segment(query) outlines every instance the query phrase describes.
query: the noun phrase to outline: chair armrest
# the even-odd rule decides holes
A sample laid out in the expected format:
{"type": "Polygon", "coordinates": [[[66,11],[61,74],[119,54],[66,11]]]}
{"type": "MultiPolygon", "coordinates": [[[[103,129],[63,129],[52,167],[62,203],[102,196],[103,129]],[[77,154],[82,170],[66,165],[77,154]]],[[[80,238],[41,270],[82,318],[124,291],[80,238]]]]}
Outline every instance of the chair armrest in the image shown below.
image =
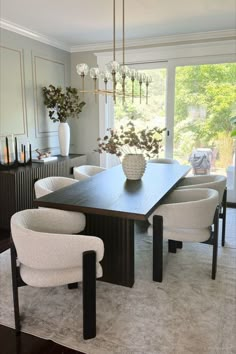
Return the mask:
{"type": "Polygon", "coordinates": [[[11,220],[11,227],[14,227],[14,225],[22,225],[22,228],[28,228],[35,231],[49,233],[69,234],[78,233],[85,229],[86,219],[84,214],[79,212],[59,210],[60,209],[46,208],[41,208],[39,209],[34,209],[22,211],[19,213],[14,214],[11,220]]]}
{"type": "Polygon", "coordinates": [[[151,224],[153,223],[152,219],[154,214],[157,215],[163,216],[163,223],[164,227],[175,228],[203,228],[207,227],[211,225],[213,221],[214,215],[218,202],[218,193],[213,190],[212,196],[206,199],[175,203],[165,204],[160,205],[155,211],[148,219],[151,224]]]}
{"type": "Polygon", "coordinates": [[[102,260],[104,253],[104,248],[103,241],[99,238],[94,236],[63,234],[43,233],[30,230],[25,231],[20,235],[18,230],[17,237],[14,238],[14,229],[13,232],[13,240],[16,248],[19,261],[31,268],[44,269],[59,269],[75,267],[82,267],[83,252],[91,250],[95,251],[97,255],[97,263],[102,260]]]}

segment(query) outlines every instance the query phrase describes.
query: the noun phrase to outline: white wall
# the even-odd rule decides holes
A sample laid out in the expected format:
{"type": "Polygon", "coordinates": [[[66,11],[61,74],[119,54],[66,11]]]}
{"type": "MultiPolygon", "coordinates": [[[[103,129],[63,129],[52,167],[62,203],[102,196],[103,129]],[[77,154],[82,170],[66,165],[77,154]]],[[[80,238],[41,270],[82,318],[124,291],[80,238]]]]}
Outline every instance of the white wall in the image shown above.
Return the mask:
{"type": "MultiPolygon", "coordinates": [[[[73,145],[73,151],[79,153],[83,153],[87,155],[88,160],[87,163],[92,164],[99,165],[99,154],[92,151],[97,148],[97,139],[99,136],[99,100],[97,96],[96,101],[95,103],[95,98],[93,94],[89,93],[85,93],[84,96],[80,93],[80,98],[86,102],[86,107],[85,105],[83,111],[80,115],[78,120],[73,120],[72,125],[73,129],[71,129],[73,145]]],[[[72,87],[82,88],[82,82],[80,77],[76,71],[76,65],[79,63],[87,63],[91,69],[91,67],[97,66],[97,60],[96,56],[92,53],[71,53],[71,83],[72,87]]],[[[93,90],[93,81],[90,77],[85,80],[85,90],[93,90]]]]}

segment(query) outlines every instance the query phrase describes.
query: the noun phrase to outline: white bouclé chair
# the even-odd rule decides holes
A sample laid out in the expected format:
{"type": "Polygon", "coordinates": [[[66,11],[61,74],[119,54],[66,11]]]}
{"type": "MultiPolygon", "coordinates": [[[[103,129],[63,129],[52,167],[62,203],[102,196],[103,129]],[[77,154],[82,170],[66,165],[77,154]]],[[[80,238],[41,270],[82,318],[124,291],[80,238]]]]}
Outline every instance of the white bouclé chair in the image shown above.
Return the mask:
{"type": "Polygon", "coordinates": [[[105,171],[105,168],[103,168],[99,166],[85,165],[81,165],[83,166],[74,167],[73,171],[75,179],[80,181],[86,179],[95,175],[98,173],[105,171]]]}
{"type": "Polygon", "coordinates": [[[38,198],[43,197],[43,196],[68,186],[77,182],[75,179],[66,177],[56,176],[51,176],[41,179],[37,180],[34,185],[35,192],[36,198],[38,198]]]}
{"type": "MultiPolygon", "coordinates": [[[[48,177],[41,179],[37,180],[34,185],[35,194],[36,198],[39,198],[56,191],[60,189],[71,185],[79,182],[76,180],[71,178],[56,176],[50,176],[52,177],[48,177]]],[[[78,221],[80,226],[78,228],[76,233],[78,233],[84,230],[86,225],[86,219],[84,214],[79,212],[69,211],[63,211],[63,218],[67,220],[68,216],[72,223],[78,224],[78,221]]]]}
{"type": "Polygon", "coordinates": [[[226,185],[227,180],[225,176],[221,175],[203,175],[199,176],[192,176],[183,178],[178,185],[178,189],[201,188],[208,188],[215,189],[219,194],[219,198],[218,203],[220,208],[219,211],[219,217],[222,218],[222,246],[224,246],[225,242],[226,215],[227,192],[226,185]]]}
{"type": "Polygon", "coordinates": [[[11,225],[12,243],[11,248],[12,270],[14,309],[16,331],[20,332],[20,317],[18,295],[18,287],[24,285],[29,285],[35,287],[52,287],[83,282],[83,331],[84,339],[92,338],[96,336],[96,278],[102,277],[102,269],[100,263],[104,254],[104,247],[103,242],[99,237],[80,235],[75,234],[80,228],[80,221],[76,224],[75,219],[69,215],[65,218],[64,211],[55,209],[40,208],[21,211],[13,215],[11,219],[11,225]]]}
{"type": "Polygon", "coordinates": [[[212,189],[203,188],[201,189],[196,189],[174,190],[150,216],[148,219],[151,225],[149,226],[148,233],[149,235],[153,235],[153,280],[161,282],[162,281],[163,261],[163,239],[172,240],[175,242],[205,242],[212,238],[213,249],[212,272],[212,279],[215,279],[217,266],[218,220],[218,192],[212,189]],[[214,233],[211,226],[214,222],[214,233]]]}

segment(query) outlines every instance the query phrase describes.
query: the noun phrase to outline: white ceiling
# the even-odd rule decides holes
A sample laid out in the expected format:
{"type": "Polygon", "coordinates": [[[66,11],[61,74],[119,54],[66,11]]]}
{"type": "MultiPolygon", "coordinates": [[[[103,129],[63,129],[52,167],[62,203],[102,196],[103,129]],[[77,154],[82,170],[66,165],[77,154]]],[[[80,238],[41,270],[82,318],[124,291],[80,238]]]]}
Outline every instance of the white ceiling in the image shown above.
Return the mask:
{"type": "MultiPolygon", "coordinates": [[[[113,0],[107,0],[0,0],[0,19],[64,43],[69,46],[89,44],[98,44],[103,42],[112,41],[112,10],[113,0]]],[[[131,40],[154,37],[223,30],[231,30],[236,28],[236,0],[126,0],[125,5],[126,40],[131,40]]],[[[116,0],[117,39],[121,39],[121,6],[122,0],[116,0]]]]}

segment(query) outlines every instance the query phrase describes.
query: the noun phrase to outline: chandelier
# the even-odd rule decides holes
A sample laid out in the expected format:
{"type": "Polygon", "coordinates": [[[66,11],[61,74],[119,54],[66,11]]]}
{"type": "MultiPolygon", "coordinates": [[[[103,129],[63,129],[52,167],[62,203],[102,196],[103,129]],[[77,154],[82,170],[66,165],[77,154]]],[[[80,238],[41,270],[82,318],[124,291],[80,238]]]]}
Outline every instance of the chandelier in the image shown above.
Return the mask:
{"type": "Polygon", "coordinates": [[[138,95],[140,103],[142,102],[143,91],[145,91],[145,95],[146,103],[148,103],[148,91],[149,85],[152,81],[152,77],[145,74],[134,69],[130,69],[126,64],[125,59],[125,0],[122,0],[122,63],[120,64],[116,59],[116,0],[113,0],[113,60],[105,66],[105,70],[101,70],[97,67],[90,68],[86,63],[81,63],[76,65],[77,74],[82,78],[82,86],[81,93],[95,93],[95,101],[97,93],[105,95],[105,101],[107,104],[107,95],[112,95],[113,97],[114,103],[116,103],[116,97],[121,95],[123,104],[124,104],[127,96],[131,98],[133,104],[135,95],[135,83],[138,83],[139,91],[139,95],[138,95]],[[93,91],[85,90],[85,76],[89,76],[93,79],[94,85],[93,91]],[[97,83],[99,79],[103,81],[104,85],[104,89],[98,89],[97,83]],[[126,87],[129,79],[131,83],[131,89],[128,91],[126,87]],[[112,88],[107,89],[110,82],[112,88]]]}

